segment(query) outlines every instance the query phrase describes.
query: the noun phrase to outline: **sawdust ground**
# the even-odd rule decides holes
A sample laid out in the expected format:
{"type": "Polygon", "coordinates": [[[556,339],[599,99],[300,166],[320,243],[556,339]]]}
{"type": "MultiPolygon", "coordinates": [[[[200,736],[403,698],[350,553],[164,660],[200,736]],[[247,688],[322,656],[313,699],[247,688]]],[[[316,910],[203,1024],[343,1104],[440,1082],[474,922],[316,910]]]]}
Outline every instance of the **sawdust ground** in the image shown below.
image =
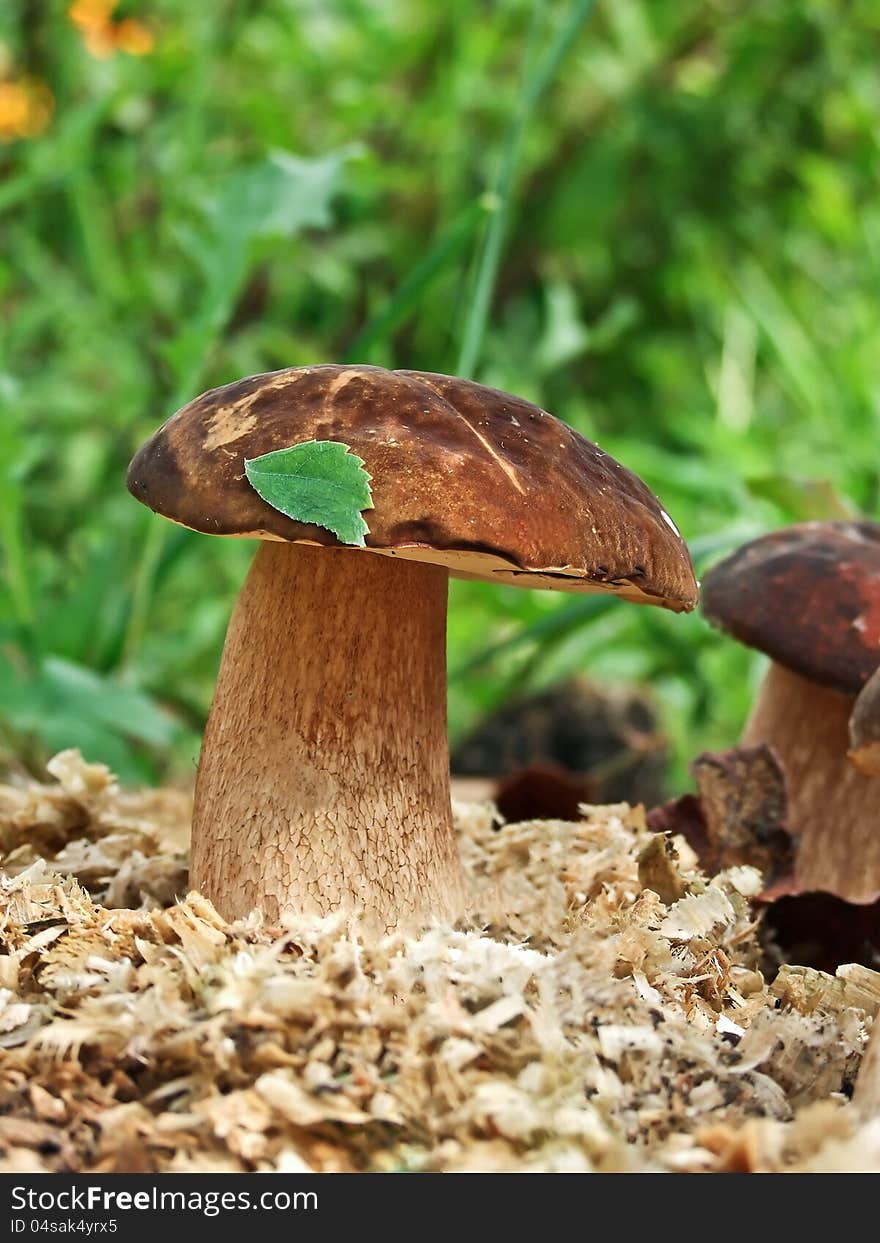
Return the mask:
{"type": "Polygon", "coordinates": [[[456,821],[473,903],[469,920],[372,942],[346,919],[291,919],[282,927],[225,923],[199,894],[187,893],[186,846],[190,802],[183,792],[122,792],[105,768],[65,751],[49,765],[53,782],[0,785],[0,1170],[92,1172],[306,1170],[722,1171],[729,1170],[880,1170],[880,1122],[860,1115],[848,1098],[880,999],[880,976],[864,967],[841,968],[836,978],[789,966],[770,977],[755,933],[759,873],[745,866],[702,877],[682,842],[677,856],[647,830],[640,808],[589,807],[579,822],[541,821],[497,827],[489,805],[456,805],[456,821]]]}

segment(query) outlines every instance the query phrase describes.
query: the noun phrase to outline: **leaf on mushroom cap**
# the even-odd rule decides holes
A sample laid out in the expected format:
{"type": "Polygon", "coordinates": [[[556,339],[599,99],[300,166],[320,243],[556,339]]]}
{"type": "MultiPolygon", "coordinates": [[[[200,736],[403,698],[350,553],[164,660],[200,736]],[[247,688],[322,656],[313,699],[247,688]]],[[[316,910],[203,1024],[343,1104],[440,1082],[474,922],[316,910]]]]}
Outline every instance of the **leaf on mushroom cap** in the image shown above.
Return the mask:
{"type": "Polygon", "coordinates": [[[130,491],[150,508],[192,529],[208,533],[332,545],[336,538],[324,527],[284,515],[261,499],[247,482],[244,462],[303,441],[341,441],[363,460],[372,478],[373,507],[365,547],[371,551],[445,565],[454,576],[569,591],[607,591],[680,611],[695,607],[697,590],[688,550],[673,523],[644,482],[560,420],[520,398],[463,379],[428,373],[389,371],[378,367],[325,365],[289,369],[251,377],[199,396],[170,419],[133,457],[127,480],[130,491]]]}
{"type": "Polygon", "coordinates": [[[369,529],[360,512],[372,507],[370,476],[363,468],[363,460],[351,452],[348,446],[339,442],[311,440],[244,461],[246,478],[264,500],[285,515],[299,522],[313,523],[332,531],[342,543],[363,547],[369,529]]]}
{"type": "Polygon", "coordinates": [[[702,579],[701,609],[712,624],[810,681],[850,694],[858,693],[880,662],[880,524],[867,521],[851,522],[810,522],[792,525],[753,540],[713,567],[702,579]]]}

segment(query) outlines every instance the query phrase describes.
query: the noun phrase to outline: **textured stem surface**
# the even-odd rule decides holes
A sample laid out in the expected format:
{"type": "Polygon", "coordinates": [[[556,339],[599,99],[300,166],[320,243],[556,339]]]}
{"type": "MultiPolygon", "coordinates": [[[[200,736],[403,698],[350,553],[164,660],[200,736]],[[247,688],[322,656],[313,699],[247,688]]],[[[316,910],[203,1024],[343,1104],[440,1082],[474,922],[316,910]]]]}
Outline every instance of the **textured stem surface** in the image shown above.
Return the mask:
{"type": "Polygon", "coordinates": [[[213,901],[225,918],[237,918],[258,907],[271,922],[287,911],[323,914],[339,910],[364,910],[372,923],[387,927],[405,919],[458,914],[462,900],[462,881],[450,812],[447,739],[445,637],[448,575],[444,568],[349,550],[265,542],[259,549],[231,619],[199,765],[193,828],[191,883],[213,901]]]}
{"type": "Polygon", "coordinates": [[[818,686],[774,663],[770,667],[743,737],[745,746],[765,742],[776,750],[786,775],[789,807],[789,827],[799,838],[795,877],[803,889],[826,891],[853,902],[872,902],[880,893],[880,780],[859,774],[847,760],[849,718],[855,697],[818,686]]]}

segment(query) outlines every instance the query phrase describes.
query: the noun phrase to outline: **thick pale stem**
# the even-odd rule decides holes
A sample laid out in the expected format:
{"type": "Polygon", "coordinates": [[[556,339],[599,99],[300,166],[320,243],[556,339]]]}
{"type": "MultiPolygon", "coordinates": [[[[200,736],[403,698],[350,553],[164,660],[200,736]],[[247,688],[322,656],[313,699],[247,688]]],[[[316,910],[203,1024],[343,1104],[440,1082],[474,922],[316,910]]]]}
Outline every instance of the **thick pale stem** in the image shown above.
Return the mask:
{"type": "Polygon", "coordinates": [[[870,902],[880,895],[880,782],[856,771],[847,759],[849,718],[855,698],[814,684],[774,663],[769,669],[742,739],[746,746],[765,742],[775,749],[786,775],[789,805],[789,828],[799,839],[795,876],[802,889],[827,891],[852,902],[870,902]]]}
{"type": "Polygon", "coordinates": [[[444,568],[349,550],[266,542],[258,552],[231,619],[199,765],[193,830],[191,882],[229,919],[244,916],[256,907],[272,922],[285,912],[323,913],[362,910],[371,922],[386,927],[411,918],[457,915],[462,904],[462,879],[451,821],[446,724],[445,637],[448,575],[444,568]]]}

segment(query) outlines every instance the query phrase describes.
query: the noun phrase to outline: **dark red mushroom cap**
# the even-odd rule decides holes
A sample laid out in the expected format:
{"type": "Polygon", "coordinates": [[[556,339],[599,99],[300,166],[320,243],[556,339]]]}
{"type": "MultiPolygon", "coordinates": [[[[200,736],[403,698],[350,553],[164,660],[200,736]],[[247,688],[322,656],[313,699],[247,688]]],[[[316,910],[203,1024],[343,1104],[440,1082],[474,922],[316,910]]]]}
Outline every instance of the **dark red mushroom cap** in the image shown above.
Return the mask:
{"type": "Polygon", "coordinates": [[[510,394],[450,376],[370,367],[325,365],[290,369],[254,376],[201,395],[176,414],[143,445],[130,464],[126,483],[134,496],[155,511],[193,530],[214,534],[336,546],[336,537],[319,526],[294,521],[266,503],[246,481],[244,460],[309,440],[344,442],[362,459],[372,479],[373,509],[368,511],[367,551],[445,564],[455,576],[570,591],[607,591],[679,611],[695,607],[697,591],[688,550],[672,521],[643,482],[592,443],[542,409],[510,394]]]}
{"type": "Polygon", "coordinates": [[[765,653],[775,661],[811,681],[848,693],[857,693],[880,663],[880,524],[865,522],[810,522],[791,526],[754,540],[712,568],[703,580],[701,594],[702,610],[709,621],[744,644],[765,653]]]}

